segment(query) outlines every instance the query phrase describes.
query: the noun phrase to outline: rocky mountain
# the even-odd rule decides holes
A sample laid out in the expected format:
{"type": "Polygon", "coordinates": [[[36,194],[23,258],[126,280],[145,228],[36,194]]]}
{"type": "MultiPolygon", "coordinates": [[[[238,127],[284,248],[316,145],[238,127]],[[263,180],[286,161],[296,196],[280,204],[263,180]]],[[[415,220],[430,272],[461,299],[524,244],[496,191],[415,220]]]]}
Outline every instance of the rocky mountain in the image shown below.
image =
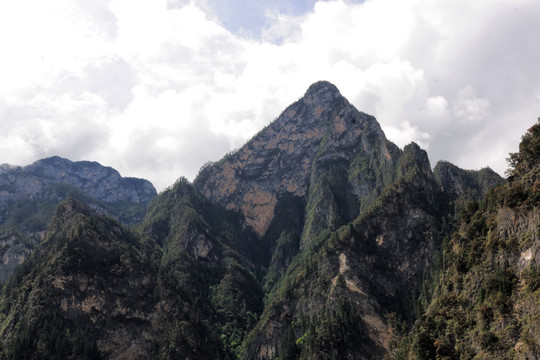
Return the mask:
{"type": "MultiPolygon", "coordinates": [[[[491,170],[466,171],[444,161],[431,168],[426,152],[412,142],[402,150],[387,140],[375,118],[358,111],[328,81],[313,84],[302,97],[239,150],[203,167],[193,184],[182,178],[152,201],[139,225],[129,228],[72,199],[59,206],[42,243],[5,285],[0,296],[0,337],[7,358],[56,358],[50,349],[57,348],[61,358],[84,359],[94,358],[167,359],[348,359],[419,358],[424,351],[429,359],[444,338],[430,327],[425,343],[419,333],[428,316],[441,316],[432,303],[447,284],[448,246],[471,221],[460,217],[467,211],[486,211],[485,205],[473,206],[503,180],[491,170]]],[[[537,241],[537,228],[513,224],[507,227],[526,231],[532,244],[537,241]]],[[[530,301],[521,312],[531,318],[535,307],[530,301]]],[[[527,324],[533,333],[538,323],[533,320],[527,324]]],[[[525,189],[516,171],[512,178],[525,189]]],[[[529,171],[530,166],[514,166],[521,171],[529,171]]],[[[464,278],[461,286],[476,286],[464,278]]],[[[478,245],[462,245],[480,251],[478,245]]],[[[539,343],[533,334],[531,343],[539,343]]]]}
{"type": "Polygon", "coordinates": [[[201,194],[212,201],[243,214],[247,226],[251,227],[259,237],[265,265],[271,263],[264,282],[266,290],[270,289],[302,246],[309,244],[324,229],[335,229],[355,218],[359,212],[367,208],[397,176],[394,170],[402,151],[386,139],[378,123],[373,117],[358,111],[342,96],[334,85],[327,82],[317,82],[310,87],[303,98],[290,106],[273,122],[239,150],[216,163],[206,165],[195,180],[194,185],[201,194]],[[288,216],[282,216],[286,210],[288,216]]]}
{"type": "Polygon", "coordinates": [[[460,198],[477,198],[502,179],[489,169],[478,171],[464,171],[448,163],[437,164],[436,176],[432,171],[426,153],[413,143],[402,151],[386,139],[375,118],[357,111],[331,83],[319,82],[310,87],[304,97],[286,109],[282,115],[238,151],[202,169],[194,184],[201,194],[213,201],[244,214],[247,224],[259,235],[268,266],[261,283],[271,300],[246,345],[244,359],[311,358],[315,356],[369,358],[363,353],[382,356],[388,349],[389,331],[385,314],[393,313],[410,323],[414,320],[413,304],[421,280],[441,245],[445,218],[453,214],[453,202],[460,198]],[[344,327],[338,316],[349,316],[351,334],[341,334],[338,341],[330,336],[337,331],[333,326],[344,327]],[[336,314],[338,308],[346,313],[336,314]]]}
{"type": "Polygon", "coordinates": [[[310,87],[303,98],[290,106],[274,121],[240,149],[214,164],[209,164],[202,169],[195,181],[195,186],[204,196],[229,208],[240,211],[246,217],[246,223],[262,236],[269,228],[280,199],[285,196],[307,198],[315,183],[323,181],[322,176],[328,168],[336,167],[335,171],[341,171],[345,162],[356,161],[349,177],[354,177],[354,187],[350,189],[355,202],[349,210],[353,213],[366,207],[392,179],[388,173],[395,164],[400,154],[399,148],[387,140],[375,118],[358,111],[342,96],[334,85],[327,82],[317,82],[310,87]],[[370,173],[355,177],[353,171],[370,173]]]}
{"type": "Polygon", "coordinates": [[[95,199],[108,203],[126,201],[146,205],[156,196],[156,191],[152,184],[146,180],[134,178],[124,178],[115,170],[109,167],[105,167],[96,162],[83,161],[75,162],[58,157],[51,157],[34,162],[36,163],[23,167],[4,164],[0,166],[0,206],[10,201],[16,200],[22,197],[37,198],[45,196],[47,188],[53,184],[69,184],[74,186],[95,199]]]}
{"type": "Polygon", "coordinates": [[[426,154],[415,145],[410,145],[404,149],[398,172],[402,175],[369,208],[352,221],[334,231],[328,230],[321,232],[290,265],[273,296],[251,338],[245,355],[246,359],[299,358],[381,358],[386,351],[390,337],[385,314],[393,312],[411,321],[415,287],[436,250],[440,240],[437,232],[438,218],[445,214],[445,209],[438,207],[437,186],[431,174],[426,154]]]}
{"type": "Polygon", "coordinates": [[[36,244],[44,239],[46,226],[53,215],[58,204],[70,197],[77,198],[102,213],[116,217],[126,224],[133,224],[141,220],[146,207],[157,194],[152,184],[146,180],[134,178],[123,178],[116,170],[88,161],[74,162],[58,157],[52,157],[40,160],[30,165],[23,167],[4,164],[0,166],[0,254],[2,258],[0,265],[0,280],[5,280],[27,256],[36,244]]]}

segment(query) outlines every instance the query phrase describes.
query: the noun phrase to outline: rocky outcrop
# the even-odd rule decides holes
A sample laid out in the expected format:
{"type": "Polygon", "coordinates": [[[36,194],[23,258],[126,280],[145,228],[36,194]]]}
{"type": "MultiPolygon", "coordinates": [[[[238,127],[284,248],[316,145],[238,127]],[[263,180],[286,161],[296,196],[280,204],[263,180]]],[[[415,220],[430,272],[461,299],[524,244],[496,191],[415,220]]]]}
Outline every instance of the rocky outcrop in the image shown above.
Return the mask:
{"type": "Polygon", "coordinates": [[[0,268],[0,280],[3,281],[9,278],[9,277],[14,271],[28,256],[36,243],[43,240],[45,233],[44,231],[32,234],[31,237],[22,235],[15,231],[3,230],[0,233],[0,255],[1,259],[0,268]]]}
{"type": "Polygon", "coordinates": [[[442,239],[438,232],[441,218],[449,212],[442,202],[442,195],[434,179],[426,153],[414,143],[406,146],[394,169],[395,179],[369,207],[354,219],[333,231],[322,231],[315,240],[304,246],[297,259],[293,261],[251,336],[244,355],[244,359],[301,358],[322,358],[326,357],[360,359],[382,358],[389,348],[392,330],[387,322],[386,314],[392,314],[410,323],[414,321],[413,305],[419,281],[430,265],[442,239]]]}

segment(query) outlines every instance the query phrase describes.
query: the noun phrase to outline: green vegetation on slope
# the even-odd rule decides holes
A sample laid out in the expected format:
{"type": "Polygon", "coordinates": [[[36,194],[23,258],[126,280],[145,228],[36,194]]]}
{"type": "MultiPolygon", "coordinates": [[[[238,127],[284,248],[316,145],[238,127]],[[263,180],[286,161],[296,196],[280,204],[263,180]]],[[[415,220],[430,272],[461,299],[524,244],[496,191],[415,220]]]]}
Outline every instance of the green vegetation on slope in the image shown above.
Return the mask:
{"type": "Polygon", "coordinates": [[[192,299],[196,309],[200,316],[207,324],[214,337],[219,340],[224,359],[234,359],[241,356],[245,337],[255,325],[262,310],[263,294],[255,273],[261,270],[260,265],[264,255],[256,246],[253,233],[248,229],[242,227],[242,217],[236,212],[230,211],[201,197],[186,179],[180,178],[175,185],[158,196],[151,204],[146,217],[139,227],[141,232],[149,234],[163,249],[158,271],[166,274],[176,289],[192,299]]]}

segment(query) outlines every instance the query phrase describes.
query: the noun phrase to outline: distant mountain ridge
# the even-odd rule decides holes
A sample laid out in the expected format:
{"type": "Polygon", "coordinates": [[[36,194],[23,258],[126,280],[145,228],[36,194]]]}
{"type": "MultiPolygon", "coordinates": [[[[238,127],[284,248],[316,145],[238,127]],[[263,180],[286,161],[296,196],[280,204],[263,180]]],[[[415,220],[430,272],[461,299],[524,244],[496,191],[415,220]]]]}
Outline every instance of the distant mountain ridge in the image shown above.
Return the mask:
{"type": "Polygon", "coordinates": [[[105,167],[96,162],[84,161],[75,162],[55,156],[36,161],[32,164],[23,167],[4,164],[0,166],[0,204],[4,204],[8,201],[16,199],[21,196],[34,197],[42,196],[43,191],[49,184],[64,183],[75,186],[87,194],[101,201],[109,203],[120,201],[127,201],[147,205],[157,194],[153,185],[147,180],[135,178],[123,177],[117,171],[110,167],[105,167]]]}

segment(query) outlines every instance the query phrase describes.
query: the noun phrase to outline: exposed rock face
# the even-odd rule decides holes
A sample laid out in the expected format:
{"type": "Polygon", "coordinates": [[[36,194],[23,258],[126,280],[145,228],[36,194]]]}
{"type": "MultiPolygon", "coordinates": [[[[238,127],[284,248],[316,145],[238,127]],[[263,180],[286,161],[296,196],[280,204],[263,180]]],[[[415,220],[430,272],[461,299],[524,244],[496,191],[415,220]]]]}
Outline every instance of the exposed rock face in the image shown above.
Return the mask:
{"type": "Polygon", "coordinates": [[[304,248],[298,260],[291,264],[277,294],[262,315],[262,319],[251,336],[244,359],[271,359],[277,356],[285,357],[300,353],[307,358],[324,358],[323,354],[329,352],[338,358],[367,359],[382,358],[388,350],[392,332],[384,315],[392,313],[409,322],[414,321],[413,304],[415,296],[415,288],[437,250],[442,239],[437,232],[439,221],[448,211],[440,201],[442,196],[431,172],[427,154],[414,143],[406,147],[396,166],[396,180],[367,211],[335,232],[329,232],[304,248]],[[301,338],[305,341],[303,347],[293,346],[287,348],[282,345],[301,338]],[[332,344],[324,343],[332,336],[335,340],[332,344]]]}
{"type": "MultiPolygon", "coordinates": [[[[285,194],[307,197],[310,183],[315,180],[324,164],[342,160],[349,161],[359,152],[365,153],[368,158],[376,152],[388,162],[394,161],[399,151],[395,146],[387,141],[379,125],[374,118],[358,111],[341,95],[335,86],[327,82],[319,82],[310,87],[303,98],[290,106],[277,119],[239,150],[220,161],[202,169],[195,183],[200,192],[208,198],[224,205],[228,208],[241,211],[246,216],[246,223],[262,236],[268,229],[273,218],[277,201],[285,194]]],[[[363,196],[361,183],[357,187],[358,196],[363,196]]]]}
{"type": "Polygon", "coordinates": [[[316,314],[330,315],[333,308],[347,308],[347,313],[354,314],[355,323],[352,337],[332,344],[339,357],[365,359],[371,356],[380,357],[389,349],[389,330],[384,314],[393,313],[408,323],[414,320],[412,305],[421,279],[441,245],[442,219],[454,211],[450,200],[479,198],[501,178],[489,170],[466,172],[448,163],[440,163],[434,176],[426,153],[413,143],[401,150],[387,140],[375,119],[358,111],[343,98],[332,84],[320,82],[310,86],[304,97],[285,110],[282,115],[239,150],[220,161],[203,168],[195,182],[196,189],[207,198],[242,213],[246,223],[261,237],[260,246],[268,251],[268,266],[264,279],[264,288],[272,294],[272,300],[246,345],[245,359],[295,358],[301,349],[304,359],[329,350],[316,341],[328,341],[323,333],[334,331],[332,323],[316,314]],[[310,344],[299,348],[290,344],[302,338],[310,344]],[[317,330],[310,329],[306,324],[311,323],[317,330]],[[352,302],[343,303],[344,297],[352,302]]]}
{"type": "Polygon", "coordinates": [[[0,231],[0,253],[1,257],[0,270],[0,280],[5,281],[26,258],[30,253],[36,243],[44,239],[44,231],[32,235],[38,239],[34,240],[32,237],[30,240],[26,237],[14,231],[0,231]]]}

